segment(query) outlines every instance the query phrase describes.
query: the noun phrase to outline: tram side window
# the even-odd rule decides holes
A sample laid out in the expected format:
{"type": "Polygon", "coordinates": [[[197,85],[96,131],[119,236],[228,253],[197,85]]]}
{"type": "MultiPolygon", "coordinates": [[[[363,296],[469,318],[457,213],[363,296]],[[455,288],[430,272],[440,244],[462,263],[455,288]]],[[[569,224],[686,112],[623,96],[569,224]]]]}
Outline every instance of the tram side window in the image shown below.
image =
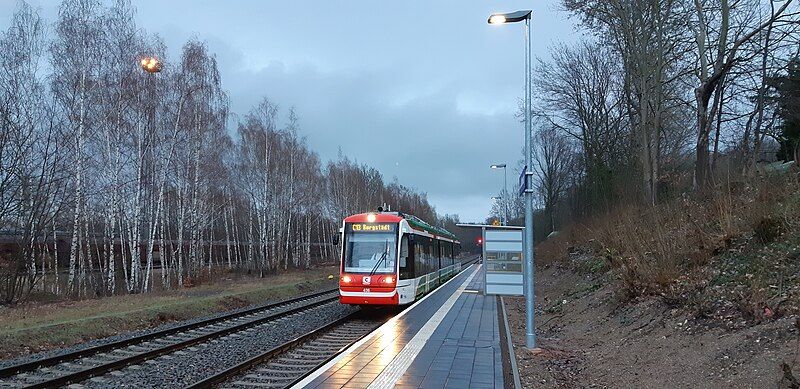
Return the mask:
{"type": "Polygon", "coordinates": [[[399,260],[399,268],[400,278],[403,279],[413,278],[413,254],[411,259],[409,259],[409,256],[411,244],[409,242],[407,235],[403,235],[401,242],[399,260]]]}
{"type": "Polygon", "coordinates": [[[446,261],[445,256],[445,242],[441,241],[437,241],[438,250],[437,251],[439,255],[438,258],[439,269],[443,268],[447,265],[445,265],[446,261]]]}
{"type": "Polygon", "coordinates": [[[448,246],[449,248],[450,243],[445,241],[441,241],[440,243],[441,261],[441,267],[444,268],[448,266],[449,266],[449,251],[448,246]]]}
{"type": "Polygon", "coordinates": [[[450,242],[448,244],[448,265],[453,265],[454,261],[453,252],[453,244],[454,243],[450,242]]]}
{"type": "Polygon", "coordinates": [[[447,242],[443,241],[439,241],[440,251],[440,268],[445,268],[447,265],[447,242]]]}
{"type": "Polygon", "coordinates": [[[425,263],[425,273],[430,273],[435,270],[436,265],[434,261],[435,256],[434,253],[433,240],[430,238],[425,238],[425,250],[426,254],[425,263]]]}
{"type": "Polygon", "coordinates": [[[415,236],[414,247],[414,278],[418,277],[424,273],[424,253],[423,238],[419,236],[415,236]]]}
{"type": "Polygon", "coordinates": [[[428,242],[430,250],[430,257],[428,257],[428,273],[434,272],[439,269],[439,242],[436,241],[436,239],[429,239],[428,242]]]}
{"type": "Polygon", "coordinates": [[[430,239],[426,237],[417,236],[415,242],[416,249],[418,254],[415,258],[416,262],[415,265],[415,277],[421,276],[430,272],[431,256],[431,246],[430,239]]]}
{"type": "Polygon", "coordinates": [[[443,260],[443,262],[442,266],[444,267],[451,266],[453,263],[452,252],[452,242],[442,242],[443,260]]]}
{"type": "Polygon", "coordinates": [[[423,274],[430,273],[431,269],[431,245],[430,238],[425,237],[424,240],[424,254],[423,267],[424,265],[423,274]]]}
{"type": "Polygon", "coordinates": [[[438,270],[439,262],[439,256],[438,241],[434,239],[430,239],[430,245],[429,272],[434,272],[438,270]]]}

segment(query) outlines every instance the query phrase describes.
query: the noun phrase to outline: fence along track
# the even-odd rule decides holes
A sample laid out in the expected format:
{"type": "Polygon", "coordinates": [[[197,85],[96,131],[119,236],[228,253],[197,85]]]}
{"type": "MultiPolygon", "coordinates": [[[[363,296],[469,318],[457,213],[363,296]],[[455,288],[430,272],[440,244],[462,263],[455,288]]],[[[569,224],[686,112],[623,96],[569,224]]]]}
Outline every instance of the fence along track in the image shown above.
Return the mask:
{"type": "Polygon", "coordinates": [[[40,388],[59,386],[80,381],[185,348],[200,343],[285,317],[293,314],[338,300],[338,289],[331,289],[261,306],[155,332],[59,355],[10,366],[0,369],[0,387],[17,387],[40,388]]]}

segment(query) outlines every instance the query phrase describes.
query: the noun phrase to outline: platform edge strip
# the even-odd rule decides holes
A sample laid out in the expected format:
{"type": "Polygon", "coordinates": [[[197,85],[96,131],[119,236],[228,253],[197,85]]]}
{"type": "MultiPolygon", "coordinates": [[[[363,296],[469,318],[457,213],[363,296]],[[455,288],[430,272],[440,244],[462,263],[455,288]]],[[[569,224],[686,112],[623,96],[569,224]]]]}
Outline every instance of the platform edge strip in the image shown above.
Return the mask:
{"type": "Polygon", "coordinates": [[[500,298],[503,319],[503,323],[505,331],[507,346],[512,373],[514,381],[514,385],[515,389],[522,389],[521,382],[518,367],[516,360],[516,356],[514,350],[510,328],[508,321],[508,316],[506,307],[505,302],[503,296],[499,296],[500,298]]]}
{"type": "MultiPolygon", "coordinates": [[[[424,296],[413,304],[385,323],[368,334],[342,352],[323,366],[308,375],[301,381],[291,387],[293,389],[299,389],[304,388],[342,359],[370,340],[387,327],[396,323],[402,317],[431,296],[440,291],[440,289],[457,278],[457,274],[434,291],[424,296]]],[[[470,269],[479,264],[473,263],[466,267],[458,274],[465,273],[470,269]]]]}
{"type": "Polygon", "coordinates": [[[403,376],[424,347],[427,342],[442,322],[475,276],[481,269],[481,264],[472,271],[457,289],[433,315],[428,320],[423,326],[403,347],[384,368],[380,374],[371,382],[368,388],[373,389],[378,389],[390,387],[394,387],[399,379],[403,376]]]}

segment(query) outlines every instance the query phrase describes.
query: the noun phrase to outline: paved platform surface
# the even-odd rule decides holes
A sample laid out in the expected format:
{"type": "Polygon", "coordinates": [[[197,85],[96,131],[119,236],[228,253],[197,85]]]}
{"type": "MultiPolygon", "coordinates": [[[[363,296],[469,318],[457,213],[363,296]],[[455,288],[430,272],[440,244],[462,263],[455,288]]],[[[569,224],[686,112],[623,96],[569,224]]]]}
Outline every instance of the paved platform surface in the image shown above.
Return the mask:
{"type": "Polygon", "coordinates": [[[473,265],[439,288],[424,300],[386,323],[371,337],[340,358],[333,360],[317,377],[313,375],[299,386],[310,388],[493,388],[503,388],[502,359],[496,297],[482,295],[484,278],[481,265],[473,265]]]}

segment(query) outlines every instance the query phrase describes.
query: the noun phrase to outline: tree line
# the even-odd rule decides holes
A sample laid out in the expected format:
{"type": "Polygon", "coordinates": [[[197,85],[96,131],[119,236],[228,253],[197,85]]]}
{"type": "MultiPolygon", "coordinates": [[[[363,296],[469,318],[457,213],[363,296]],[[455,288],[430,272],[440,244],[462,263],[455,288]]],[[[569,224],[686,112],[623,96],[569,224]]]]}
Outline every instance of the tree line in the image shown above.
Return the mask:
{"type": "MultiPolygon", "coordinates": [[[[534,135],[533,165],[541,209],[538,222],[544,236],[568,223],[606,211],[621,204],[639,203],[647,207],[688,192],[703,194],[722,183],[757,174],[765,162],[798,160],[800,149],[798,130],[798,79],[800,60],[799,7],[795,1],[735,0],[562,0],[560,6],[579,22],[583,33],[576,43],[552,45],[549,55],[536,61],[532,73],[534,135]]],[[[509,198],[514,215],[521,216],[521,202],[509,198]]]]}
{"type": "Polygon", "coordinates": [[[7,30],[0,35],[0,123],[0,302],[13,305],[35,288],[56,294],[82,297],[145,292],[155,289],[187,286],[218,268],[241,269],[263,275],[280,269],[309,267],[318,262],[334,260],[337,254],[331,243],[343,216],[374,209],[382,203],[440,225],[456,223],[457,217],[437,215],[424,194],[394,182],[386,182],[378,171],[342,155],[325,164],[301,136],[300,118],[295,108],[284,110],[267,98],[234,121],[215,57],[199,39],[186,42],[178,59],[169,59],[162,39],[145,33],[135,25],[135,11],[128,0],[116,0],[109,7],[96,0],[64,0],[60,6],[57,20],[51,26],[28,3],[20,2],[7,30]],[[144,57],[157,57],[163,65],[161,73],[147,73],[138,66],[144,57]]]}

